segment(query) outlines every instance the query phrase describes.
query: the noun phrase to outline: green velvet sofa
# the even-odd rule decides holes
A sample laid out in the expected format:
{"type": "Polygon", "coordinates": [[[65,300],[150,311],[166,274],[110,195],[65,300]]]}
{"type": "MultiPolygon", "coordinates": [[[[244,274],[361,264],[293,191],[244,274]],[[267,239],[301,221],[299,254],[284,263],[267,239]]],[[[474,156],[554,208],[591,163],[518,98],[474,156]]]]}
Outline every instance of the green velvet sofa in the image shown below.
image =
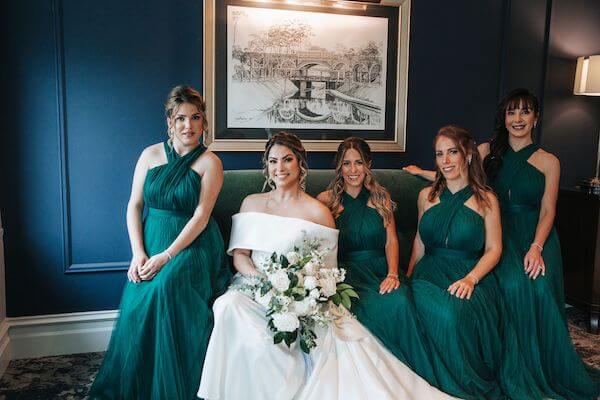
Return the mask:
{"type": "MultiPolygon", "coordinates": [[[[392,199],[398,204],[395,213],[400,246],[400,267],[405,270],[408,263],[417,224],[417,197],[420,190],[427,185],[426,181],[411,175],[401,170],[374,170],[375,175],[380,183],[390,191],[392,199]]],[[[261,170],[231,170],[224,173],[224,184],[217,201],[213,214],[220,228],[226,244],[229,240],[231,225],[231,216],[239,211],[240,206],[243,200],[247,195],[261,191],[264,183],[264,178],[261,170]]],[[[307,192],[313,196],[317,195],[327,187],[334,177],[334,170],[310,170],[307,179],[307,192]]]]}

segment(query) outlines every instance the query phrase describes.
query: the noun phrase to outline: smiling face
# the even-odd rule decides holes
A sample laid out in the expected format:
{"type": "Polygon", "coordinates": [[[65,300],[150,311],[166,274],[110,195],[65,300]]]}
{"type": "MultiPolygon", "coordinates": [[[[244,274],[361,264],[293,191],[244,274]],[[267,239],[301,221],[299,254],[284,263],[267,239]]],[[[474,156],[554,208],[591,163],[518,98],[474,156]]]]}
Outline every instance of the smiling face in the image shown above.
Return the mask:
{"type": "Polygon", "coordinates": [[[271,180],[272,180],[276,187],[284,187],[296,184],[299,184],[300,170],[300,166],[297,158],[290,148],[282,145],[276,144],[271,147],[269,152],[267,161],[268,167],[268,173],[271,180]]]}
{"type": "Polygon", "coordinates": [[[176,142],[185,147],[197,145],[200,141],[204,129],[203,116],[196,106],[190,103],[183,103],[176,111],[171,118],[167,118],[167,123],[173,135],[173,141],[176,142]]]}
{"type": "Polygon", "coordinates": [[[341,164],[341,172],[346,188],[351,187],[362,187],[365,179],[367,166],[359,153],[356,149],[350,148],[344,154],[341,164]]]}
{"type": "Polygon", "coordinates": [[[460,150],[458,145],[451,139],[443,135],[440,135],[435,144],[436,165],[439,169],[446,180],[449,181],[461,178],[467,174],[467,163],[465,158],[460,150]]]}
{"type": "Polygon", "coordinates": [[[522,102],[518,106],[513,109],[507,108],[505,112],[505,125],[510,135],[516,138],[522,138],[530,136],[537,120],[537,116],[530,106],[522,102]]]}

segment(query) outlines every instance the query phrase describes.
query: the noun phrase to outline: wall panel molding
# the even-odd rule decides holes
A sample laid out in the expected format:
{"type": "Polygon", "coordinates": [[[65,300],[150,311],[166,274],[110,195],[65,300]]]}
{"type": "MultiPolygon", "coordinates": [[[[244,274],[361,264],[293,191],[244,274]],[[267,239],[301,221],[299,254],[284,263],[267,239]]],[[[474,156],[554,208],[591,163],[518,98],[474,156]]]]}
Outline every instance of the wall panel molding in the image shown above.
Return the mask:
{"type": "Polygon", "coordinates": [[[64,28],[63,5],[62,0],[52,0],[53,26],[53,36],[55,48],[56,92],[56,102],[58,121],[59,165],[60,174],[61,196],[62,233],[63,241],[63,273],[80,273],[110,271],[126,271],[130,263],[126,261],[118,262],[97,262],[73,263],[72,248],[71,209],[70,198],[71,194],[69,177],[68,156],[68,135],[66,97],[66,78],[64,38],[64,28]]]}

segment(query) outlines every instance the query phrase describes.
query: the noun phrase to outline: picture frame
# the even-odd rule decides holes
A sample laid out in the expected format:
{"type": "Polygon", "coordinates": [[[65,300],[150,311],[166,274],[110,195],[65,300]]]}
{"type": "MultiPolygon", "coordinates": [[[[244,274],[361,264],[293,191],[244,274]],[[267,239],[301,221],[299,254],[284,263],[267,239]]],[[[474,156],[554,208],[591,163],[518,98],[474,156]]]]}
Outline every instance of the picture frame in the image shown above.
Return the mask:
{"type": "Polygon", "coordinates": [[[297,4],[281,1],[227,0],[204,0],[203,88],[208,124],[205,134],[205,144],[214,151],[262,151],[269,137],[281,129],[299,135],[308,151],[335,151],[342,139],[357,135],[367,140],[373,151],[402,152],[406,146],[406,117],[410,12],[410,0],[383,1],[379,4],[339,2],[336,8],[329,2],[308,1],[297,4]]]}

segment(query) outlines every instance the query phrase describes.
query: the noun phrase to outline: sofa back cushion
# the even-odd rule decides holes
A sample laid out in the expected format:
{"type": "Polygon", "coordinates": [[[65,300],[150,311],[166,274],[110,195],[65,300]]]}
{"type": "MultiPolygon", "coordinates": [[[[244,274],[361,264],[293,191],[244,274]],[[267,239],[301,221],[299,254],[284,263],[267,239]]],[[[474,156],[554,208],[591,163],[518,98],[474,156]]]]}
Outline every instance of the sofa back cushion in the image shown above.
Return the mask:
{"type": "MultiPolygon", "coordinates": [[[[405,269],[408,262],[417,224],[417,197],[420,190],[428,183],[401,170],[374,170],[374,174],[380,183],[390,191],[392,199],[397,203],[395,214],[400,246],[400,268],[405,269]]],[[[214,209],[213,214],[220,228],[226,243],[228,243],[231,229],[231,216],[239,211],[242,201],[247,195],[260,192],[264,183],[264,178],[260,170],[230,170],[224,172],[224,184],[214,209]]],[[[334,177],[334,170],[310,170],[307,179],[307,193],[314,196],[325,190],[334,177]]]]}

